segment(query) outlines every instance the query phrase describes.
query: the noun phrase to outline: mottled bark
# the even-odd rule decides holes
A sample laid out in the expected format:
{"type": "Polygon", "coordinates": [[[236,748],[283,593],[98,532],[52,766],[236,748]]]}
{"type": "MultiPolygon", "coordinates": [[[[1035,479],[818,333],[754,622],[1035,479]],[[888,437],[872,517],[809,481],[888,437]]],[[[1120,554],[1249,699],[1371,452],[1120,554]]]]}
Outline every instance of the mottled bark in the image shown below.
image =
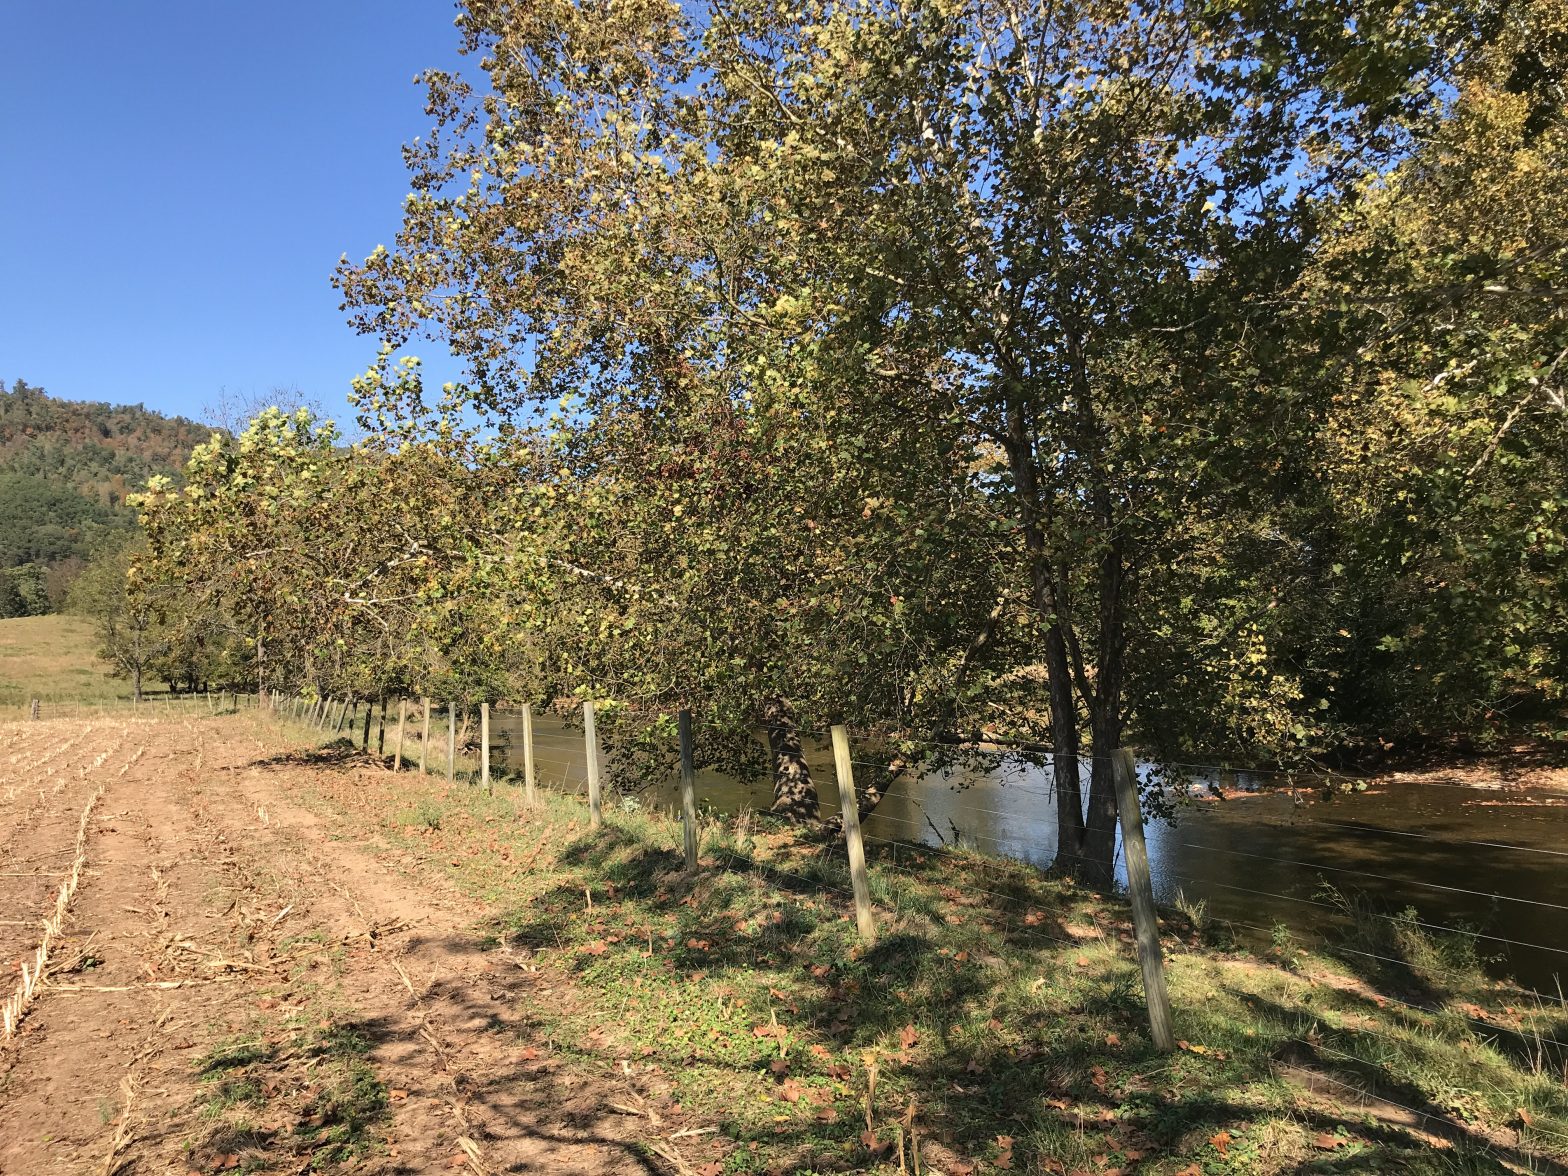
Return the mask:
{"type": "Polygon", "coordinates": [[[818,793],[803,751],[794,710],[787,700],[775,697],[763,705],[762,720],[767,735],[774,773],[774,803],[770,811],[792,821],[811,822],[820,820],[820,807],[818,793]]]}

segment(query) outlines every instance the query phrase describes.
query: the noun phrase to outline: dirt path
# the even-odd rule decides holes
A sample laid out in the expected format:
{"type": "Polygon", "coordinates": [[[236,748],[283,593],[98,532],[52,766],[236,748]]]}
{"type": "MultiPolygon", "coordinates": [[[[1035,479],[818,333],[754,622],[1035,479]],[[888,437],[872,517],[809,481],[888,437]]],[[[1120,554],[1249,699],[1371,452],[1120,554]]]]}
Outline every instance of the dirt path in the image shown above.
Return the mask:
{"type": "MultiPolygon", "coordinates": [[[[391,870],[348,826],[319,817],[290,798],[309,770],[291,765],[279,738],[245,718],[115,722],[86,731],[65,722],[0,727],[0,850],[0,895],[0,999],[8,997],[57,897],[58,870],[72,858],[84,807],[97,795],[83,841],[87,863],[44,982],[12,1041],[0,1045],[0,1174],[215,1171],[230,1168],[300,1171],[338,1164],[363,1172],[656,1172],[636,1145],[636,1120],[608,1106],[640,1095],[611,1071],[591,1081],[551,1062],[549,1044],[531,1037],[526,1009],[536,987],[559,984],[505,951],[482,950],[474,906],[433,875],[391,870]]],[[[367,787],[381,769],[361,767],[367,787]]]]}

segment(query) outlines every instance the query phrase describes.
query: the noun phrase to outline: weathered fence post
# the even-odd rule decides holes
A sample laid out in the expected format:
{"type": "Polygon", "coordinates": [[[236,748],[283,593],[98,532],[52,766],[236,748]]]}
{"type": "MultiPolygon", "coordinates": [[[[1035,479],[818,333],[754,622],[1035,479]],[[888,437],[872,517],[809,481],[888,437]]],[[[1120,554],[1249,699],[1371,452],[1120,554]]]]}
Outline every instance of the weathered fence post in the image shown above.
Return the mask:
{"type": "Polygon", "coordinates": [[[599,773],[599,754],[595,726],[594,704],[590,699],[583,702],[584,732],[590,823],[590,828],[598,828],[602,822],[602,803],[599,773]]]}
{"type": "Polygon", "coordinates": [[[1174,1050],[1174,1038],[1159,933],[1136,780],[1136,764],[1131,750],[1119,749],[1113,755],[1113,773],[1133,917],[1138,958],[1142,972],[1152,1036],[1156,1048],[1166,1053],[1174,1050]]]}
{"type": "Polygon", "coordinates": [[[698,867],[698,834],[695,795],[695,782],[692,728],[692,717],[689,710],[683,709],[678,712],[678,724],[681,783],[681,795],[685,865],[688,872],[695,872],[698,867]]]}
{"type": "Polygon", "coordinates": [[[419,771],[424,774],[427,769],[427,750],[429,741],[431,705],[429,697],[422,697],[422,722],[419,763],[419,771]]]}
{"type": "Polygon", "coordinates": [[[494,795],[490,771],[490,707],[488,702],[480,702],[480,765],[481,782],[487,795],[494,795]]]}
{"type": "Polygon", "coordinates": [[[361,750],[368,753],[371,726],[374,713],[373,703],[367,699],[361,739],[361,750]]]}
{"type": "Polygon", "coordinates": [[[340,708],[336,725],[334,729],[334,735],[341,733],[347,720],[350,725],[350,732],[352,732],[352,721],[350,717],[356,704],[352,694],[347,694],[340,708]]]}
{"type": "Polygon", "coordinates": [[[876,937],[870,897],[866,862],[853,777],[851,752],[846,728],[842,725],[835,725],[830,729],[841,805],[842,819],[847,848],[858,930],[862,939],[870,943],[876,937]]]}
{"type": "Polygon", "coordinates": [[[533,722],[531,704],[525,703],[522,710],[524,773],[524,794],[525,804],[532,809],[537,805],[536,783],[534,757],[533,722]]]}
{"type": "Polygon", "coordinates": [[[407,699],[400,695],[398,707],[398,720],[393,771],[400,770],[402,761],[407,704],[407,699]]]}
{"type": "Polygon", "coordinates": [[[40,717],[40,700],[36,697],[31,699],[29,716],[31,721],[38,721],[40,717]]]}
{"type": "Polygon", "coordinates": [[[449,784],[455,782],[456,721],[455,705],[448,701],[447,777],[449,784]]]}
{"type": "Polygon", "coordinates": [[[387,700],[384,694],[380,699],[377,752],[378,756],[384,756],[386,737],[387,700]]]}

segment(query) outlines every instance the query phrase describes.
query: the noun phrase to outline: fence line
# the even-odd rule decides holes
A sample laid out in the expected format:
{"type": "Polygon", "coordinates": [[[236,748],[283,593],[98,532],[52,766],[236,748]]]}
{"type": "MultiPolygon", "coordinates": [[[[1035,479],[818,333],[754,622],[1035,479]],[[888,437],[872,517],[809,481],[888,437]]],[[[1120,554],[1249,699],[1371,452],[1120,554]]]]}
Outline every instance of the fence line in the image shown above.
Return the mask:
{"type": "MultiPolygon", "coordinates": [[[[833,753],[848,890],[819,875],[808,877],[771,862],[760,867],[849,900],[860,936],[868,942],[875,937],[877,913],[871,898],[870,868],[916,879],[921,873],[899,859],[902,853],[939,854],[1004,887],[996,890],[966,878],[965,891],[997,900],[996,918],[1030,935],[1061,944],[1078,943],[1022,921],[1016,907],[1029,901],[1027,887],[1005,888],[1024,880],[1002,864],[925,843],[928,830],[943,839],[924,803],[910,797],[926,824],[886,811],[876,811],[877,825],[908,829],[915,837],[907,842],[861,830],[854,770],[885,772],[889,758],[853,755],[852,734],[840,725],[826,733],[833,753]],[[868,861],[866,846],[880,847],[868,861]]],[[[580,794],[586,784],[591,829],[602,823],[603,790],[594,705],[583,704],[581,728],[536,731],[532,706],[503,712],[483,702],[477,707],[478,767],[462,773],[493,791],[495,766],[513,775],[519,763],[528,805],[536,804],[535,789],[546,782],[580,794]],[[496,739],[496,713],[520,716],[521,730],[496,739]]],[[[469,729],[468,708],[452,702],[438,704],[447,714],[445,763],[428,763],[432,699],[420,699],[419,734],[407,730],[409,699],[318,698],[307,694],[251,694],[220,691],[169,697],[154,714],[176,706],[211,715],[254,709],[335,737],[347,727],[351,741],[369,753],[372,723],[379,704],[378,754],[386,750],[389,704],[395,701],[397,725],[392,750],[393,770],[403,768],[406,739],[418,737],[420,771],[444,770],[448,782],[456,783],[459,768],[458,711],[469,729]]],[[[1158,1049],[1174,1049],[1171,1015],[1164,982],[1164,957],[1143,835],[1144,821],[1131,751],[1078,760],[1110,762],[1117,790],[1122,850],[1126,856],[1131,922],[1153,1039],[1158,1049]]],[[[1181,840],[1184,847],[1385,883],[1407,883],[1454,894],[1568,913],[1567,904],[1181,840]]],[[[679,812],[686,869],[699,869],[699,808],[718,798],[699,794],[696,783],[693,723],[689,711],[678,712],[671,782],[678,782],[679,812]]],[[[1563,857],[1568,851],[1324,821],[1324,827],[1410,838],[1423,842],[1563,857]]],[[[1393,922],[1402,918],[1374,911],[1358,912],[1315,898],[1172,874],[1170,880],[1311,906],[1353,919],[1360,913],[1393,922]]],[[[1421,929],[1566,956],[1568,948],[1411,918],[1421,929]]],[[[1555,1007],[1562,998],[1512,985],[1496,985],[1493,990],[1555,1007]]],[[[1332,950],[1404,968],[1411,961],[1345,944],[1332,950]]],[[[1007,757],[1016,749],[963,747],[945,743],[932,745],[973,755],[1007,757]]],[[[1514,1030],[1460,1012],[1465,1022],[1491,1033],[1514,1030]]],[[[752,869],[759,865],[726,848],[720,860],[752,869]]],[[[964,810],[1010,820],[1015,813],[970,805],[964,810]]],[[[1268,935],[1275,929],[1223,918],[1216,920],[1268,935]]],[[[1387,997],[1388,1001],[1422,1013],[1449,1012],[1387,997]]],[[[1055,792],[1001,784],[1022,794],[1051,797],[1055,792]]],[[[1564,1050],[1568,1045],[1550,1035],[1534,1034],[1542,1042],[1564,1050]]],[[[1180,765],[1222,775],[1226,765],[1180,765]]],[[[1060,848],[1059,861],[1092,860],[1060,848]]],[[[31,715],[49,719],[51,709],[34,704],[31,715]]],[[[1466,974],[1432,967],[1431,974],[1461,977],[1466,974]]],[[[821,733],[800,731],[801,738],[815,738],[821,733]]]]}

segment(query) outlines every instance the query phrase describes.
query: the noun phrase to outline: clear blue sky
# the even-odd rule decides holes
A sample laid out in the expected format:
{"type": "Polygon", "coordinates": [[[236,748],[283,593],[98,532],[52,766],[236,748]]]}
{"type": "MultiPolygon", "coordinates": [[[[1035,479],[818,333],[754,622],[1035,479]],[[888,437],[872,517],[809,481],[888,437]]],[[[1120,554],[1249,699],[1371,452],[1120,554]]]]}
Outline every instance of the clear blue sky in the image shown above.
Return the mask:
{"type": "MultiPolygon", "coordinates": [[[[415,72],[459,62],[449,0],[82,0],[0,0],[0,380],[25,379],[60,397],[142,403],[161,411],[197,416],[226,389],[231,397],[266,396],[274,387],[293,387],[342,416],[349,379],[374,359],[375,340],[357,336],[346,323],[329,278],[341,253],[359,259],[395,234],[407,183],[399,146],[428,129],[415,72]]],[[[437,379],[451,378],[450,360],[429,345],[417,350],[437,379]]]]}

